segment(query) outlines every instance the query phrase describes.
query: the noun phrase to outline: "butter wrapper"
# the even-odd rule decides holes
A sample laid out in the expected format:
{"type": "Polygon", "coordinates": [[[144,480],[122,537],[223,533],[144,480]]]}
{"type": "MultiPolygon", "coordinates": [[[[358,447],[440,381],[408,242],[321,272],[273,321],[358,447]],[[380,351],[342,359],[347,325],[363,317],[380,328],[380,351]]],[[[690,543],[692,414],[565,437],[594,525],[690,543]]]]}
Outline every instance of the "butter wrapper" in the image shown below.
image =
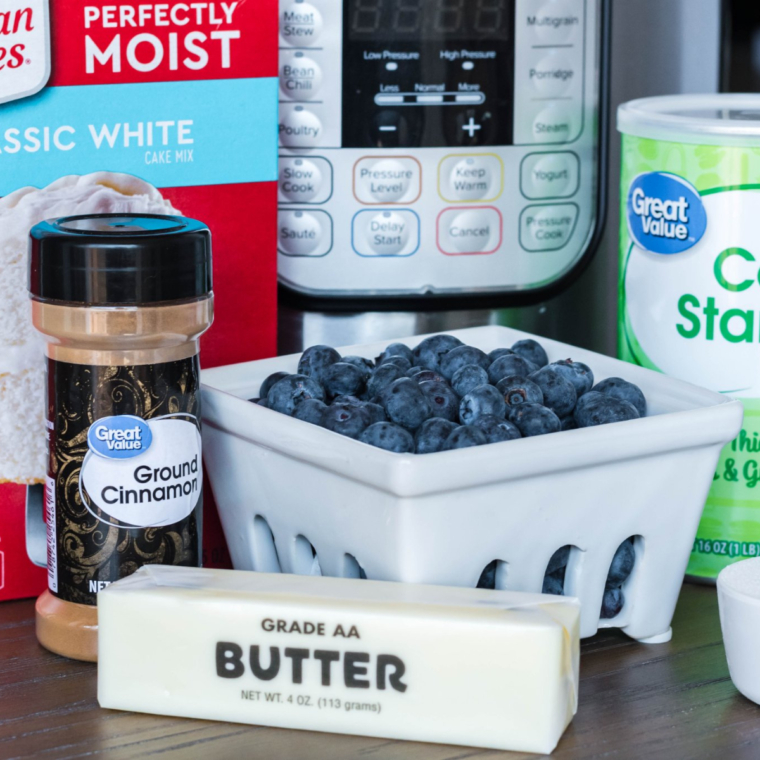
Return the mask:
{"type": "Polygon", "coordinates": [[[99,593],[98,696],[101,707],[158,714],[309,730],[540,753],[551,752],[577,710],[580,606],[576,599],[522,593],[330,578],[148,565],[99,593]]]}

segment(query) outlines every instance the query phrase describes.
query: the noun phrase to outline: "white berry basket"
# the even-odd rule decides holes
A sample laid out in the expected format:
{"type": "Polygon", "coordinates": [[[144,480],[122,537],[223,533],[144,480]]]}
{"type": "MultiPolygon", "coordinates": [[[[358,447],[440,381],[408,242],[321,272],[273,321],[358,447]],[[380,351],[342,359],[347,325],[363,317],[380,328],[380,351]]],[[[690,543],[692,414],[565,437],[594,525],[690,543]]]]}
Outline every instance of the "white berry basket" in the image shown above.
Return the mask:
{"type": "MultiPolygon", "coordinates": [[[[650,643],[670,640],[670,624],[704,504],[721,448],[739,433],[744,411],[739,401],[609,357],[504,327],[491,326],[451,332],[465,343],[489,351],[528,337],[537,338],[552,361],[569,357],[592,366],[597,381],[617,375],[639,385],[648,399],[648,417],[637,420],[428,455],[394,454],[250,403],[266,376],[278,370],[296,372],[299,354],[203,370],[203,418],[204,460],[235,569],[358,577],[361,568],[369,579],[475,587],[484,567],[496,559],[496,588],[540,593],[548,561],[559,547],[572,546],[565,577],[565,593],[582,601],[581,635],[588,638],[604,627],[618,627],[632,638],[650,643]],[[616,547],[628,537],[635,537],[636,566],[623,587],[625,604],[617,618],[599,620],[605,582],[616,547]]],[[[337,349],[342,353],[375,358],[391,340],[337,349]]],[[[413,347],[426,336],[396,339],[413,347]]]]}

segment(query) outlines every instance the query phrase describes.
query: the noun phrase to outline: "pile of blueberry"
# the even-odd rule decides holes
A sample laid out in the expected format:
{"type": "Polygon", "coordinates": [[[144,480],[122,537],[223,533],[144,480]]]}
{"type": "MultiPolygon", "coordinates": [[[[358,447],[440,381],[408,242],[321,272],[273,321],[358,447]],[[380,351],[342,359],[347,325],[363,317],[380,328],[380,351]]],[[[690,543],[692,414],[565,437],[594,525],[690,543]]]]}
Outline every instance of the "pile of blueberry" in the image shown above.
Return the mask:
{"type": "Polygon", "coordinates": [[[646,414],[646,399],[638,387],[620,378],[608,378],[594,386],[594,372],[585,364],[567,359],[549,364],[545,350],[534,339],[520,340],[510,348],[498,348],[488,354],[447,334],[428,337],[412,350],[401,342],[389,345],[375,361],[356,356],[342,356],[333,348],[323,345],[311,346],[302,354],[296,375],[280,371],[266,378],[255,403],[391,452],[424,454],[487,444],[638,418],[646,414]]]}

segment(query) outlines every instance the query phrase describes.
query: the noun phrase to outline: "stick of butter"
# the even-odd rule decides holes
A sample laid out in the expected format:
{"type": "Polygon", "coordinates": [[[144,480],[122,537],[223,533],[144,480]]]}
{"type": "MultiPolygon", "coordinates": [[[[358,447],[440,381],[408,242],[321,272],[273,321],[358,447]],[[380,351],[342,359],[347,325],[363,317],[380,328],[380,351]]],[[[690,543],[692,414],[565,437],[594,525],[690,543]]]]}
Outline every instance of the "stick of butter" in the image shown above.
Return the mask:
{"type": "Polygon", "coordinates": [[[509,592],[331,578],[147,565],[98,593],[98,700],[102,707],[158,714],[379,737],[544,753],[552,751],[577,708],[579,656],[579,604],[576,599],[509,592]]]}

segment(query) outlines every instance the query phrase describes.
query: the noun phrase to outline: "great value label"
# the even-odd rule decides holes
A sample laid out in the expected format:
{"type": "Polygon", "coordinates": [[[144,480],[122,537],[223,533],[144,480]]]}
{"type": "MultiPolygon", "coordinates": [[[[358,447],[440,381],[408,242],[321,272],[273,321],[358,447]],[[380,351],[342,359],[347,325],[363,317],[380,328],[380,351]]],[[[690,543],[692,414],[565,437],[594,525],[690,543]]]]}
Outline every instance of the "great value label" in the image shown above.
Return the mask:
{"type": "Polygon", "coordinates": [[[713,579],[724,566],[739,559],[760,555],[760,297],[760,150],[663,142],[624,135],[621,210],[619,354],[623,359],[743,399],[746,420],[739,436],[723,450],[695,542],[688,573],[713,579]]]}

